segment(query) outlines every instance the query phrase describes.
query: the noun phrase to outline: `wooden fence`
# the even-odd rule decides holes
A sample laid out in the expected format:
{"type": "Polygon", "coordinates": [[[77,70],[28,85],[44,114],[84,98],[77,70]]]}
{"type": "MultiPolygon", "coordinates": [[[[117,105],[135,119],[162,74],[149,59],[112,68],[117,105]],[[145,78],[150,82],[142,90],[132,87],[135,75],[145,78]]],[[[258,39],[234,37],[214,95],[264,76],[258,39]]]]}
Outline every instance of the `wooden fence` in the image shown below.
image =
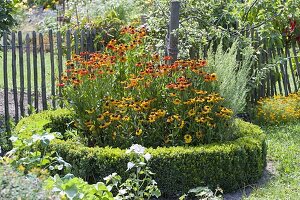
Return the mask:
{"type": "MultiPolygon", "coordinates": [[[[20,117],[30,114],[32,110],[38,111],[48,109],[49,106],[54,109],[58,107],[56,98],[60,93],[56,86],[64,69],[64,61],[70,59],[73,53],[78,54],[85,51],[94,52],[100,49],[94,42],[96,35],[96,31],[68,31],[62,35],[61,32],[54,33],[50,29],[49,32],[44,34],[35,32],[24,34],[20,31],[17,33],[13,32],[9,35],[5,32],[3,36],[1,48],[3,52],[2,59],[2,65],[4,83],[3,88],[2,98],[4,102],[0,105],[4,105],[4,109],[2,112],[4,115],[5,126],[9,129],[9,119],[13,115],[15,123],[19,121],[20,117]],[[46,69],[50,71],[46,75],[46,69]],[[45,63],[46,57],[49,62],[45,63]]],[[[1,108],[0,110],[0,118],[1,116],[1,108]]]]}
{"type": "MultiPolygon", "coordinates": [[[[73,53],[79,54],[80,52],[87,51],[92,52],[100,50],[94,41],[97,35],[96,31],[86,31],[74,32],[68,31],[63,36],[60,32],[54,33],[50,30],[47,34],[32,32],[23,36],[22,32],[14,33],[10,35],[4,34],[2,48],[4,91],[3,89],[4,101],[4,119],[6,123],[6,127],[9,127],[9,118],[13,115],[15,123],[19,121],[20,117],[30,114],[32,109],[37,111],[49,109],[49,106],[54,109],[58,107],[56,97],[59,97],[60,93],[56,86],[64,69],[64,61],[70,59],[73,53]],[[10,64],[8,58],[9,52],[11,56],[10,64]],[[50,73],[45,73],[47,69],[50,73]],[[48,59],[48,63],[44,62],[48,59]]],[[[256,39],[254,31],[248,35],[254,41],[253,45],[258,53],[256,54],[257,59],[253,66],[253,70],[258,69],[260,70],[268,64],[274,63],[274,57],[280,58],[281,61],[271,70],[266,72],[266,76],[258,87],[253,90],[251,101],[255,102],[261,97],[271,96],[279,94],[286,95],[298,91],[300,86],[300,65],[298,56],[300,47],[296,42],[288,44],[284,41],[285,46],[281,48],[275,45],[267,47],[265,43],[256,39]]]]}

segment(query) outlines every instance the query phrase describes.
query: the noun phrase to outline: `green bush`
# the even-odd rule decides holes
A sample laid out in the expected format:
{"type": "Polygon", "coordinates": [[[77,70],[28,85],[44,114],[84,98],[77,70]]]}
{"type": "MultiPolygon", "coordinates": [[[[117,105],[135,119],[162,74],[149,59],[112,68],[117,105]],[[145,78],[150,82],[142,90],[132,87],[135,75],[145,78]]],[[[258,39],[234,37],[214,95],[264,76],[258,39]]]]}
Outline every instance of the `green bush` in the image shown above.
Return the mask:
{"type": "MultiPolygon", "coordinates": [[[[261,177],[265,164],[266,146],[264,141],[265,137],[263,133],[256,126],[243,122],[238,122],[242,127],[241,135],[245,135],[235,141],[222,144],[213,144],[196,147],[177,147],[149,149],[149,153],[154,156],[150,164],[151,170],[155,172],[156,181],[164,196],[172,196],[177,195],[182,192],[186,192],[191,188],[205,184],[213,188],[218,185],[226,191],[230,191],[256,181],[261,177]],[[248,134],[247,130],[252,130],[257,132],[248,134]]],[[[125,177],[126,164],[128,160],[123,150],[115,148],[97,148],[89,148],[75,143],[62,141],[58,141],[52,147],[61,154],[73,167],[73,173],[91,182],[94,182],[111,173],[117,172],[123,177],[125,177]]]]}
{"type": "Polygon", "coordinates": [[[71,126],[72,122],[73,116],[71,111],[66,109],[57,109],[59,110],[51,111],[53,110],[44,111],[40,113],[34,114],[24,118],[19,121],[15,128],[15,132],[19,134],[22,137],[28,137],[44,129],[51,129],[48,131],[55,132],[59,132],[63,133],[71,126]]]}
{"type": "MultiPolygon", "coordinates": [[[[148,149],[148,151],[153,157],[150,163],[151,170],[156,173],[155,178],[164,197],[171,197],[178,196],[182,193],[187,192],[190,188],[194,188],[201,185],[207,185],[213,188],[219,186],[226,191],[231,191],[258,180],[261,176],[265,167],[266,153],[265,135],[261,129],[257,126],[237,119],[235,123],[238,128],[238,139],[222,143],[217,143],[195,147],[161,147],[154,149],[148,149]]],[[[103,148],[98,147],[90,148],[85,146],[77,142],[71,141],[56,140],[52,145],[51,148],[59,153],[64,159],[72,165],[72,173],[92,183],[103,180],[102,178],[116,171],[122,177],[126,178],[126,167],[129,160],[123,149],[107,147],[103,148]]],[[[71,112],[66,110],[59,110],[57,113],[49,111],[31,116],[20,121],[16,128],[20,135],[30,132],[31,128],[53,127],[52,117],[56,127],[63,127],[66,120],[71,118],[71,112]]]]}

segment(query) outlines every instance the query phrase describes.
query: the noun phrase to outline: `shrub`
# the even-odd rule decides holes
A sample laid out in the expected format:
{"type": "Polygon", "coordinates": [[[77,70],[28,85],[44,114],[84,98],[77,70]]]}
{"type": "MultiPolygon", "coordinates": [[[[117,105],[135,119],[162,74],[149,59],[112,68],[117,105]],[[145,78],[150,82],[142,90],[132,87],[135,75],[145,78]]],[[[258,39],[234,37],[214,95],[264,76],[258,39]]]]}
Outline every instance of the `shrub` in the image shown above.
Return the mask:
{"type": "MultiPolygon", "coordinates": [[[[252,183],[260,178],[264,170],[266,157],[266,151],[265,136],[259,127],[240,120],[236,120],[236,124],[239,128],[239,138],[233,141],[204,145],[196,147],[159,147],[155,149],[149,149],[148,151],[152,156],[150,163],[151,171],[156,173],[155,177],[159,187],[164,197],[173,197],[185,192],[192,188],[205,184],[213,188],[219,186],[226,191],[234,190],[247,184],[252,183]]],[[[68,162],[73,166],[72,171],[75,175],[81,177],[90,182],[94,182],[116,171],[121,177],[125,177],[126,163],[130,160],[123,149],[107,147],[102,148],[98,147],[91,148],[72,141],[66,141],[58,140],[52,144],[52,148],[56,151],[68,162]]]]}
{"type": "Polygon", "coordinates": [[[195,145],[234,139],[231,133],[232,115],[231,109],[223,106],[224,99],[214,90],[218,80],[215,73],[211,72],[207,68],[205,60],[180,60],[171,65],[169,55],[161,59],[158,54],[150,55],[142,43],[147,40],[145,28],[136,29],[132,27],[124,27],[121,31],[123,37],[121,41],[114,40],[110,41],[104,53],[83,53],[74,56],[72,60],[67,62],[68,68],[59,85],[62,87],[63,97],[68,107],[74,109],[76,126],[82,132],[82,136],[88,140],[88,146],[103,146],[107,145],[125,148],[134,143],[138,143],[144,146],[149,147],[183,145],[195,145]]]}
{"type": "Polygon", "coordinates": [[[54,111],[52,110],[44,111],[39,113],[33,114],[27,117],[21,119],[16,126],[14,130],[15,132],[19,134],[21,140],[23,138],[29,137],[36,133],[39,134],[41,130],[48,129],[52,132],[58,132],[65,133],[72,125],[73,116],[71,111],[66,109],[58,109],[54,111]]]}
{"type": "Polygon", "coordinates": [[[257,111],[257,119],[258,123],[267,124],[275,124],[291,122],[295,121],[300,119],[300,93],[295,93],[287,96],[281,96],[279,95],[272,97],[260,99],[258,102],[257,111]]]}

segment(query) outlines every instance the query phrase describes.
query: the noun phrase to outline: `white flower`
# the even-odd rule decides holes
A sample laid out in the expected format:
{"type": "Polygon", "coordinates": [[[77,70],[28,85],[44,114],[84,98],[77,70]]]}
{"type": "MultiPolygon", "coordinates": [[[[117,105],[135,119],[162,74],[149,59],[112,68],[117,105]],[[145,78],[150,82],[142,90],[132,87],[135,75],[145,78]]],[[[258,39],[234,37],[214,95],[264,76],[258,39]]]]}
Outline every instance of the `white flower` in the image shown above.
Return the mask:
{"type": "Polygon", "coordinates": [[[127,171],[134,167],[136,165],[134,163],[130,162],[128,162],[127,165],[127,170],[125,171],[127,171]]]}
{"type": "Polygon", "coordinates": [[[108,176],[103,178],[105,181],[109,181],[114,178],[117,174],[118,173],[112,173],[112,174],[108,176]]]}
{"type": "Polygon", "coordinates": [[[32,141],[35,142],[41,140],[41,136],[36,134],[35,134],[33,135],[32,136],[32,141]]]}
{"type": "Polygon", "coordinates": [[[127,190],[125,189],[120,189],[119,192],[120,195],[123,195],[127,193],[127,190]]]}
{"type": "Polygon", "coordinates": [[[149,161],[151,158],[151,154],[147,153],[144,155],[144,158],[147,160],[145,161],[149,161]]]}
{"type": "Polygon", "coordinates": [[[8,139],[11,140],[13,142],[17,141],[18,139],[18,137],[14,136],[12,136],[8,139]]]}
{"type": "Polygon", "coordinates": [[[132,152],[132,151],[137,154],[143,154],[145,150],[145,147],[142,146],[138,144],[134,144],[129,148],[130,149],[126,151],[127,154],[132,152]]]}

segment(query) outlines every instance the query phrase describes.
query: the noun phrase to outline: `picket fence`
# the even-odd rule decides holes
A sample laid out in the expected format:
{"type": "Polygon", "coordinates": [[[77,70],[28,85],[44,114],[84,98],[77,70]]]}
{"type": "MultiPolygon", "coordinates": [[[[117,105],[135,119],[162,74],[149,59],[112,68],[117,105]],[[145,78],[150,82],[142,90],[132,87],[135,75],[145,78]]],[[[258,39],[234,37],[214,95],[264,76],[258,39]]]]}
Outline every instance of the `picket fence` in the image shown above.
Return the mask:
{"type": "MultiPolygon", "coordinates": [[[[33,109],[37,112],[51,108],[55,109],[63,105],[57,103],[57,97],[61,96],[61,92],[56,86],[64,70],[64,61],[71,59],[72,54],[78,54],[86,51],[91,52],[100,51],[104,48],[100,46],[94,41],[100,37],[100,31],[95,30],[67,31],[64,35],[59,31],[54,33],[51,29],[48,33],[37,33],[34,31],[30,33],[24,34],[20,31],[9,34],[4,33],[1,46],[3,63],[3,76],[4,84],[3,91],[4,99],[0,104],[4,106],[4,118],[6,130],[10,130],[9,121],[12,117],[16,123],[20,118],[30,114],[33,109]],[[46,66],[45,59],[49,55],[50,65],[46,66]],[[9,52],[11,56],[11,65],[8,61],[9,52]],[[50,74],[46,74],[46,69],[50,68],[50,74]],[[11,79],[10,81],[8,73],[11,70],[11,79]],[[47,80],[46,76],[50,76],[47,80]]],[[[254,30],[249,30],[243,34],[251,39],[256,52],[257,58],[252,66],[252,71],[261,71],[268,64],[274,64],[274,60],[280,58],[280,62],[276,63],[274,68],[266,73],[265,77],[257,87],[253,89],[251,97],[248,101],[255,102],[260,98],[264,97],[278,95],[287,95],[291,93],[299,91],[300,81],[299,43],[293,42],[287,42],[283,36],[282,45],[273,45],[267,44],[266,40],[260,41],[254,30]]],[[[179,12],[180,8],[179,1],[172,1],[170,9],[171,13],[170,18],[169,33],[178,28],[179,24],[179,12]]],[[[178,51],[178,40],[175,35],[169,34],[168,37],[169,42],[166,48],[167,53],[176,59],[178,51]]],[[[238,58],[242,63],[243,57],[239,54],[238,58]]],[[[1,121],[1,107],[0,109],[0,123],[1,121]]]]}

